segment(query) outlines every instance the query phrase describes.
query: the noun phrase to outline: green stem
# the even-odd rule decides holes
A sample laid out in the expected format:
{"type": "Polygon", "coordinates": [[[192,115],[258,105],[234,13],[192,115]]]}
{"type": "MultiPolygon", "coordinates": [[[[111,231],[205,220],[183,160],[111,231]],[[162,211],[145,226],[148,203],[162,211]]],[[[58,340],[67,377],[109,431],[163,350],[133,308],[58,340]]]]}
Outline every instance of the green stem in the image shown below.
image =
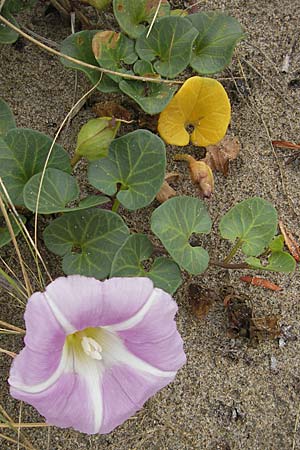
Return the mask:
{"type": "Polygon", "coordinates": [[[231,250],[230,252],[224,260],[223,262],[224,264],[228,264],[233,258],[242,245],[243,242],[242,239],[238,239],[238,240],[231,250]]]}
{"type": "Polygon", "coordinates": [[[246,263],[226,264],[228,263],[210,260],[209,265],[212,266],[220,267],[226,269],[231,269],[235,270],[240,269],[248,269],[252,268],[246,263]]]}
{"type": "Polygon", "coordinates": [[[81,158],[81,155],[78,155],[76,152],[73,157],[71,159],[70,163],[72,168],[76,165],[81,158]]]}
{"type": "Polygon", "coordinates": [[[112,211],[115,212],[117,212],[120,205],[120,203],[118,199],[116,197],[115,199],[112,207],[112,211]]]}

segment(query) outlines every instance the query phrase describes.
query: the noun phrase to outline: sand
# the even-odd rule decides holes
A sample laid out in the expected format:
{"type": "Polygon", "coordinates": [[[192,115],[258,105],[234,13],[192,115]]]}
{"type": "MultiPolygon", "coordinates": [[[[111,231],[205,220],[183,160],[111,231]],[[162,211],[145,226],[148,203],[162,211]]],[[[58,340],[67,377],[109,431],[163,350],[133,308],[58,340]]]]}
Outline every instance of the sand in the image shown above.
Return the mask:
{"type": "MultiPolygon", "coordinates": [[[[211,269],[204,274],[194,277],[185,276],[185,282],[175,295],[179,308],[177,323],[183,338],[188,361],[174,382],[148,401],[141,411],[109,435],[101,436],[86,436],[72,430],[62,430],[54,427],[25,431],[36,449],[67,450],[83,449],[92,450],[132,450],[136,449],[163,450],[207,449],[212,450],[282,450],[300,447],[300,431],[294,431],[300,404],[299,324],[300,312],[299,291],[300,279],[298,270],[294,275],[269,274],[268,278],[284,288],[279,292],[273,292],[239,282],[242,272],[211,269]],[[259,317],[279,313],[281,326],[291,327],[292,338],[281,348],[277,339],[263,339],[257,342],[244,338],[232,339],[227,334],[226,316],[221,291],[231,286],[238,295],[245,296],[252,302],[254,314],[259,317]],[[198,283],[203,290],[210,288],[218,296],[204,321],[194,318],[189,301],[188,286],[190,282],[198,283]]],[[[294,38],[299,32],[300,5],[290,0],[208,1],[201,2],[202,10],[221,9],[238,18],[247,33],[247,39],[239,45],[229,70],[236,76],[245,75],[250,87],[238,94],[227,70],[216,76],[222,79],[231,99],[233,112],[230,133],[240,138],[242,150],[237,160],[231,163],[229,177],[217,174],[214,197],[206,203],[215,224],[213,234],[201,240],[214,259],[223,257],[230,247],[217,236],[217,225],[220,217],[235,203],[250,196],[260,195],[273,203],[287,226],[299,239],[299,160],[286,165],[290,150],[272,150],[270,139],[300,141],[299,100],[299,89],[289,87],[289,81],[299,78],[300,68],[299,34],[290,57],[289,73],[281,73],[284,56],[289,53],[294,38]]],[[[0,94],[10,105],[15,113],[18,126],[33,128],[53,136],[58,126],[72,105],[74,94],[74,72],[65,69],[56,58],[42,51],[30,43],[23,41],[25,47],[0,46],[0,94]]],[[[44,4],[40,1],[35,16],[27,13],[20,17],[20,22],[44,37],[59,42],[70,34],[69,26],[55,15],[43,16],[44,4]]],[[[9,356],[0,355],[1,388],[0,400],[14,420],[18,421],[19,403],[8,396],[7,380],[10,362],[9,356]]],[[[175,163],[172,158],[178,149],[168,148],[169,169],[178,170],[182,175],[176,187],[179,193],[198,195],[197,189],[191,185],[183,162],[175,163]]],[[[61,141],[70,152],[74,149],[75,139],[81,124],[93,115],[91,108],[86,106],[74,119],[67,133],[63,133],[61,141]]],[[[22,326],[22,310],[3,294],[0,301],[1,319],[22,326]]],[[[149,232],[149,213],[153,210],[153,206],[134,213],[125,213],[127,223],[140,232],[149,232]]],[[[22,422],[28,422],[44,420],[29,405],[22,405],[22,422]]],[[[21,339],[0,336],[1,346],[17,352],[22,348],[21,339]]],[[[53,275],[61,274],[57,258],[50,256],[46,258],[53,275]]],[[[8,247],[0,252],[7,262],[17,267],[16,258],[8,247]]],[[[77,98],[88,89],[89,83],[79,74],[77,98]]],[[[16,445],[0,438],[0,449],[17,449],[16,445]]],[[[200,151],[191,147],[187,150],[196,156],[200,151]]],[[[113,23],[111,16],[107,16],[109,23],[113,23]]],[[[6,432],[13,437],[17,434],[6,432]]]]}

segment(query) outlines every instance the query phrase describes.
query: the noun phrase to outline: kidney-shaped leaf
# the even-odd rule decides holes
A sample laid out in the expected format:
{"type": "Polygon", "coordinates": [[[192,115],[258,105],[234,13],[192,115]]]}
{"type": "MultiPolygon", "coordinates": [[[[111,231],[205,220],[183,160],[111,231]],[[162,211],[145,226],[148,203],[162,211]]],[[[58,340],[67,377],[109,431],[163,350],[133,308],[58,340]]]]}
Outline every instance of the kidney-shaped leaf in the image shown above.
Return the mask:
{"type": "Polygon", "coordinates": [[[111,277],[116,276],[120,277],[133,276],[146,276],[153,280],[154,285],[172,294],[178,288],[181,283],[181,278],[180,271],[176,263],[168,258],[160,257],[155,260],[149,271],[145,270],[142,264],[142,262],[150,258],[153,251],[153,246],[147,236],[140,234],[134,234],[127,239],[123,245],[118,251],[115,256],[112,264],[111,277]]]}
{"type": "Polygon", "coordinates": [[[168,16],[160,19],[155,23],[148,38],[146,30],[137,40],[136,45],[136,50],[140,58],[148,61],[152,61],[156,60],[153,65],[157,73],[169,78],[173,78],[185,69],[189,63],[191,55],[192,47],[194,41],[198,33],[196,29],[192,27],[190,22],[185,18],[177,16],[168,16]]]}
{"type": "Polygon", "coordinates": [[[63,270],[66,275],[79,274],[89,276],[93,276],[100,279],[105,278],[110,274],[112,261],[116,252],[124,242],[129,235],[129,231],[127,227],[120,216],[110,211],[99,209],[90,209],[82,211],[71,212],[56,219],[48,225],[44,232],[44,241],[49,250],[58,255],[63,257],[63,270]]]}
{"type": "Polygon", "coordinates": [[[2,99],[0,99],[0,136],[4,136],[10,129],[16,128],[16,124],[15,121],[13,114],[7,103],[2,99]]]}
{"type": "MultiPolygon", "coordinates": [[[[86,30],[78,32],[67,37],[62,43],[61,48],[61,52],[76,59],[98,67],[99,67],[92,50],[92,40],[97,31],[86,30]]],[[[94,85],[98,82],[101,75],[99,71],[91,69],[70,61],[62,57],[61,62],[67,67],[76,69],[85,73],[88,78],[94,85]]],[[[109,77],[103,74],[101,81],[97,88],[99,91],[108,93],[119,92],[118,85],[109,77]]]]}
{"type": "Polygon", "coordinates": [[[239,23],[235,18],[228,16],[221,12],[201,12],[195,14],[189,15],[188,18],[194,27],[198,30],[199,34],[194,44],[190,64],[194,70],[202,74],[210,74],[218,72],[224,69],[230,62],[236,43],[243,38],[244,33],[239,23]]]}
{"type": "Polygon", "coordinates": [[[224,136],[230,121],[231,110],[229,100],[226,92],[223,87],[217,80],[195,76],[188,79],[179,90],[164,110],[160,114],[158,125],[158,132],[165,142],[173,145],[184,146],[189,144],[190,138],[194,145],[201,146],[206,146],[214,144],[220,141],[224,136]],[[191,136],[186,128],[190,126],[194,127],[191,136]]]}
{"type": "Polygon", "coordinates": [[[158,237],[177,264],[182,268],[192,274],[198,274],[202,272],[208,267],[209,255],[202,247],[190,245],[189,240],[193,233],[208,233],[211,228],[211,221],[206,209],[204,202],[196,198],[182,196],[169,199],[153,212],[151,222],[151,228],[154,234],[158,237]]]}
{"type": "Polygon", "coordinates": [[[152,201],[162,185],[164,178],[166,162],[165,147],[161,139],[149,131],[145,130],[137,130],[114,140],[111,144],[108,157],[90,163],[88,173],[89,180],[92,185],[107,195],[115,195],[120,184],[120,189],[117,194],[117,198],[124,207],[133,210],[144,207],[152,201]]]}
{"type": "Polygon", "coordinates": [[[220,232],[222,237],[233,242],[237,239],[239,240],[243,253],[248,256],[256,256],[261,254],[271,241],[276,231],[277,225],[277,212],[271,203],[259,197],[254,197],[243,201],[231,208],[223,217],[220,222],[220,232]]]}
{"type": "MultiPolygon", "coordinates": [[[[24,205],[23,192],[23,188],[32,176],[42,171],[51,145],[53,141],[49,137],[39,132],[33,130],[16,128],[9,131],[4,138],[0,138],[0,174],[13,202],[17,205],[24,205]]],[[[71,169],[68,153],[60,146],[55,143],[47,167],[50,168],[57,168],[65,172],[70,173],[71,169]]]]}
{"type": "MultiPolygon", "coordinates": [[[[151,23],[160,0],[114,0],[113,4],[114,14],[122,30],[133,38],[137,38],[145,29],[144,23],[151,23]]],[[[158,12],[158,17],[164,16],[169,14],[170,8],[169,4],[167,0],[162,0],[158,12]]]]}
{"type": "MultiPolygon", "coordinates": [[[[0,44],[11,44],[17,41],[19,34],[1,22],[0,25],[0,44]]],[[[14,25],[18,27],[19,25],[12,15],[8,10],[3,10],[5,11],[2,11],[3,16],[14,25]]]]}
{"type": "MultiPolygon", "coordinates": [[[[38,210],[39,214],[48,214],[60,212],[64,210],[66,205],[77,198],[79,194],[79,188],[76,179],[72,176],[60,170],[51,168],[45,170],[39,201],[38,210]]],[[[31,178],[26,184],[24,188],[24,201],[27,208],[35,213],[36,209],[37,198],[42,174],[38,173],[31,178]]]]}
{"type": "Polygon", "coordinates": [[[122,80],[119,84],[119,88],[126,94],[134,100],[146,113],[151,114],[157,114],[162,111],[171,100],[173,95],[176,90],[176,87],[169,86],[164,84],[148,82],[132,81],[128,81],[122,80]]]}
{"type": "MultiPolygon", "coordinates": [[[[133,73],[123,66],[125,64],[133,64],[137,58],[134,48],[134,42],[121,33],[118,33],[111,30],[98,32],[93,36],[92,47],[94,55],[99,65],[102,67],[119,72],[128,73],[133,73]]],[[[119,81],[119,77],[112,75],[108,75],[115,81],[119,81]]]]}
{"type": "Polygon", "coordinates": [[[292,256],[289,253],[281,251],[272,252],[268,260],[267,264],[262,264],[259,258],[251,257],[253,256],[247,258],[246,261],[252,268],[277,272],[289,273],[294,271],[296,266],[296,262],[292,256]]]}
{"type": "MultiPolygon", "coordinates": [[[[11,236],[6,224],[4,218],[1,214],[0,217],[0,248],[4,246],[10,242],[11,240],[11,236]]],[[[16,222],[13,215],[9,213],[9,218],[11,223],[14,234],[16,236],[20,233],[21,229],[21,228],[17,222],[16,224],[16,222]]],[[[27,222],[26,221],[26,218],[24,216],[20,215],[19,216],[23,223],[27,222]]]]}

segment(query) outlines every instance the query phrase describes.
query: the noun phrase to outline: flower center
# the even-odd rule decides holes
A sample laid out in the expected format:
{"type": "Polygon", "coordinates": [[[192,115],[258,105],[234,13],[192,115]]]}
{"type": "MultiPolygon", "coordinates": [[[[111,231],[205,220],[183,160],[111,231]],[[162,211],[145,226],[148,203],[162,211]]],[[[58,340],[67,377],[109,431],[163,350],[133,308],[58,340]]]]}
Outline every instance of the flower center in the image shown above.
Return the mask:
{"type": "Polygon", "coordinates": [[[96,328],[88,327],[83,330],[79,331],[69,334],[66,338],[66,344],[68,348],[72,350],[77,357],[81,358],[87,356],[95,360],[99,361],[103,359],[103,348],[100,342],[103,337],[103,333],[100,328],[96,328]]]}
{"type": "Polygon", "coordinates": [[[102,358],[102,348],[100,344],[94,339],[90,337],[86,336],[83,336],[81,340],[81,345],[85,353],[92,358],[97,360],[101,360],[102,358]]]}

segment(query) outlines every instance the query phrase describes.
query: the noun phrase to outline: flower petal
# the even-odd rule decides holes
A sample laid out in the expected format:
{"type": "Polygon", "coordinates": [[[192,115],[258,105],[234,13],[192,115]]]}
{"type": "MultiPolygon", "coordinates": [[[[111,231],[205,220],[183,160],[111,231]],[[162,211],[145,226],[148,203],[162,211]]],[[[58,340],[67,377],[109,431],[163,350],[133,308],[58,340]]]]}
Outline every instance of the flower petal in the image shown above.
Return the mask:
{"type": "Polygon", "coordinates": [[[115,278],[101,282],[93,278],[84,277],[79,275],[58,278],[48,286],[45,293],[48,302],[53,311],[56,315],[57,319],[64,327],[67,333],[73,332],[67,329],[68,325],[64,326],[63,321],[67,322],[77,330],[81,330],[87,327],[94,327],[113,324],[126,320],[140,309],[147,300],[153,289],[153,285],[152,281],[146,278],[115,278]]]}
{"type": "Polygon", "coordinates": [[[39,393],[31,393],[23,392],[12,387],[10,392],[13,397],[26,402],[34,406],[46,419],[47,423],[58,426],[63,428],[68,427],[72,427],[80,431],[91,434],[99,431],[95,429],[94,416],[94,411],[91,398],[89,394],[88,388],[84,380],[75,373],[64,373],[53,385],[46,390],[39,393]]]}
{"type": "Polygon", "coordinates": [[[146,400],[173,380],[174,376],[166,377],[157,377],[146,373],[138,372],[129,366],[125,365],[116,365],[105,372],[102,382],[103,394],[103,422],[100,431],[102,433],[108,433],[126,420],[142,407],[146,400]]]}
{"type": "Polygon", "coordinates": [[[43,294],[39,292],[37,292],[30,297],[27,304],[25,313],[24,315],[26,327],[26,335],[24,339],[26,346],[35,351],[50,353],[62,350],[65,339],[65,332],[57,321],[43,294]]]}
{"type": "Polygon", "coordinates": [[[150,299],[138,313],[126,322],[121,323],[106,328],[116,332],[128,350],[133,354],[142,360],[163,371],[177,371],[185,363],[186,359],[183,349],[183,342],[176,328],[176,324],[174,318],[178,308],[175,302],[170,295],[160,289],[155,288],[150,299]]]}
{"type": "Polygon", "coordinates": [[[188,145],[190,138],[185,126],[194,125],[194,130],[191,136],[192,144],[199,146],[205,146],[217,143],[223,138],[225,134],[230,121],[230,115],[231,111],[230,104],[227,94],[221,83],[214,79],[195,76],[188,79],[182,86],[165,109],[161,112],[158,123],[158,131],[161,136],[167,143],[180,146],[188,145]]]}

